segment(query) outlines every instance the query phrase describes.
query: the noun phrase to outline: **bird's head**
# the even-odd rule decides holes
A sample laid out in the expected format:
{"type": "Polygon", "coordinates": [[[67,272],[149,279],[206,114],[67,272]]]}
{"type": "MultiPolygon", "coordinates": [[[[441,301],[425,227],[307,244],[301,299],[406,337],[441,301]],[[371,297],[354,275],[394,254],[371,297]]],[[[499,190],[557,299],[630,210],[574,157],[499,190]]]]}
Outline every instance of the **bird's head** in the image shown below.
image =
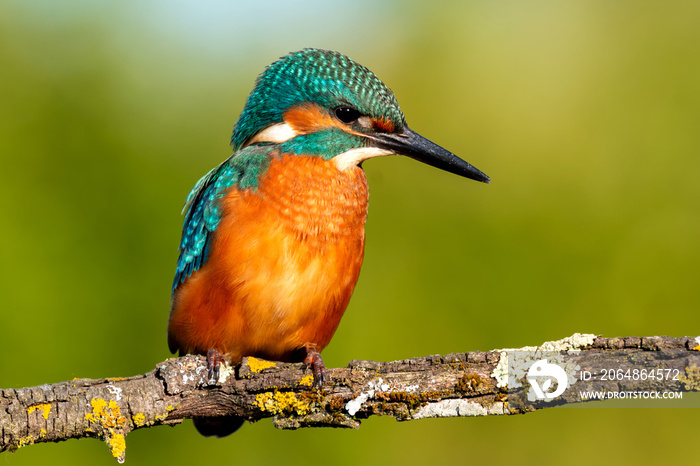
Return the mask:
{"type": "Polygon", "coordinates": [[[271,64],[260,76],[234,129],[232,144],[234,151],[252,144],[277,144],[282,152],[320,156],[327,160],[333,160],[340,170],[359,165],[368,158],[393,154],[407,156],[449,172],[482,182],[490,182],[489,177],[468,163],[413,131],[407,125],[404,116],[392,91],[374,73],[340,53],[316,49],[305,49],[290,54],[271,64]]]}

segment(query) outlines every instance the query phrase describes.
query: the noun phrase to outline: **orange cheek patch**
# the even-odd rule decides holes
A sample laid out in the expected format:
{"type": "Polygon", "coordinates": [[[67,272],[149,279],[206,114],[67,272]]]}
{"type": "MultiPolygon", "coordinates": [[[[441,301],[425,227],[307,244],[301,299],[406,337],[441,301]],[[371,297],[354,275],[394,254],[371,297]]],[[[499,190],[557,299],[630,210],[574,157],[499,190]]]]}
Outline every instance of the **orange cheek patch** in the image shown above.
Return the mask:
{"type": "Polygon", "coordinates": [[[303,104],[298,106],[292,107],[285,112],[283,116],[284,121],[292,127],[296,132],[304,134],[308,134],[323,128],[334,127],[345,128],[326,111],[317,105],[313,104],[303,104]]]}
{"type": "Polygon", "coordinates": [[[328,111],[317,105],[312,103],[307,103],[292,107],[285,112],[282,119],[295,131],[299,134],[307,134],[324,129],[331,128],[338,128],[345,132],[365,137],[361,132],[354,131],[328,113],[328,111]]]}
{"type": "Polygon", "coordinates": [[[372,121],[374,128],[384,132],[388,132],[390,133],[395,131],[395,127],[392,121],[382,118],[380,119],[372,119],[372,121]]]}

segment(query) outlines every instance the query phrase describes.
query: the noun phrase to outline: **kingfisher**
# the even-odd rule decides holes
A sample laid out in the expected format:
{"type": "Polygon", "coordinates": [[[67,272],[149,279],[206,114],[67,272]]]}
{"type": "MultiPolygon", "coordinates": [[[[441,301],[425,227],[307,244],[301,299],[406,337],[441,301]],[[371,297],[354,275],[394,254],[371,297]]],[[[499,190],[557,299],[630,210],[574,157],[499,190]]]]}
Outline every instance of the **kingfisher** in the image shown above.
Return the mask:
{"type": "MultiPolygon", "coordinates": [[[[232,133],[233,155],[203,176],[189,193],[184,208],[184,224],[173,285],[171,311],[168,326],[168,345],[172,353],[205,355],[210,376],[217,377],[222,359],[235,365],[245,356],[288,362],[304,362],[312,370],[316,384],[321,387],[326,377],[321,351],[328,345],[347,307],[363,263],[369,187],[361,164],[369,158],[400,154],[432,166],[479,182],[490,183],[488,175],[410,129],[392,91],[372,72],[339,52],[309,48],[284,56],[267,67],[258,78],[232,133]]],[[[200,433],[222,437],[235,431],[244,421],[239,418],[201,418],[193,420],[200,433]]]]}

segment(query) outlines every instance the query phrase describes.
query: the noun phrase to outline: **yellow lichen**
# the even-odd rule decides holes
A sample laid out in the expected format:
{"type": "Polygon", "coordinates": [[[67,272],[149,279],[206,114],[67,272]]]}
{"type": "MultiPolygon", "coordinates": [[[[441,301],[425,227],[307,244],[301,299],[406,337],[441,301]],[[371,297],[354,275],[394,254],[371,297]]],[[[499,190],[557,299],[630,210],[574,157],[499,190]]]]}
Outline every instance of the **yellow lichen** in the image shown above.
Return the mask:
{"type": "Polygon", "coordinates": [[[30,414],[36,410],[43,410],[42,415],[44,419],[48,419],[50,412],[51,408],[51,404],[47,403],[45,404],[41,404],[32,406],[27,409],[27,413],[30,414]]]}
{"type": "Polygon", "coordinates": [[[37,438],[43,438],[47,436],[47,431],[45,428],[41,428],[39,432],[39,436],[37,437],[30,435],[23,437],[19,438],[16,444],[16,448],[20,448],[25,446],[34,444],[37,438]]]}
{"type": "Polygon", "coordinates": [[[696,391],[700,389],[700,368],[694,363],[685,368],[685,375],[679,375],[678,378],[684,385],[685,389],[691,391],[696,391]]]}
{"type": "MultiPolygon", "coordinates": [[[[93,424],[101,425],[105,431],[104,435],[112,454],[116,458],[123,458],[126,446],[124,436],[122,432],[127,420],[121,413],[119,405],[113,400],[107,401],[100,398],[91,399],[92,412],[85,414],[85,419],[93,424]]],[[[85,430],[93,431],[90,426],[85,430]]]]}
{"type": "Polygon", "coordinates": [[[132,416],[132,420],[135,426],[137,427],[141,427],[145,425],[145,415],[142,413],[136,413],[136,414],[132,416]]]}
{"type": "Polygon", "coordinates": [[[119,405],[113,400],[108,401],[98,398],[94,398],[90,401],[94,412],[85,414],[85,419],[93,423],[101,423],[105,428],[110,429],[120,428],[124,426],[126,422],[126,418],[121,414],[119,405]]]}
{"type": "Polygon", "coordinates": [[[248,365],[252,373],[258,373],[265,369],[271,368],[276,366],[276,363],[252,357],[248,357],[248,365]]]}
{"type": "Polygon", "coordinates": [[[692,350],[699,351],[700,351],[700,345],[698,345],[694,347],[693,346],[692,350]]]}
{"type": "Polygon", "coordinates": [[[254,404],[262,411],[266,411],[275,414],[279,414],[283,413],[287,414],[306,415],[310,410],[309,402],[300,401],[293,392],[266,392],[257,395],[254,404]]]}
{"type": "Polygon", "coordinates": [[[108,443],[110,448],[111,453],[113,457],[118,458],[122,456],[125,452],[126,445],[124,436],[121,434],[113,434],[110,438],[108,443]]]}
{"type": "MultiPolygon", "coordinates": [[[[155,421],[161,422],[167,419],[168,418],[168,414],[176,409],[176,407],[172,405],[168,405],[166,408],[166,413],[162,414],[155,415],[154,417],[155,421]]],[[[151,422],[149,425],[152,424],[151,422]]]]}
{"type": "Polygon", "coordinates": [[[311,386],[313,385],[314,379],[313,375],[310,374],[305,376],[300,380],[299,385],[312,387],[311,386]]]}
{"type": "Polygon", "coordinates": [[[105,409],[108,405],[108,403],[105,399],[93,398],[90,402],[94,412],[85,414],[85,419],[89,421],[94,423],[99,421],[103,416],[104,418],[105,409]]]}
{"type": "Polygon", "coordinates": [[[17,444],[17,448],[20,448],[25,446],[34,444],[34,437],[30,435],[18,439],[17,444]]]}

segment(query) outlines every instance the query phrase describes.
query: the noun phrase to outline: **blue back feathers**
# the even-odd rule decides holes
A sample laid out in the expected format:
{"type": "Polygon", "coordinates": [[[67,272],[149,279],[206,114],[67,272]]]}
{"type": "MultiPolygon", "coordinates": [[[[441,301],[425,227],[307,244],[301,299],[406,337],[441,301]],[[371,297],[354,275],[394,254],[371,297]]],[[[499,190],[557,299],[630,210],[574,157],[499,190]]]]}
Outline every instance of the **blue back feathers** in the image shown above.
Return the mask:
{"type": "Polygon", "coordinates": [[[189,194],[184,207],[185,217],[180,248],[180,253],[172,289],[173,291],[190,275],[204,264],[208,258],[211,235],[215,230],[221,219],[221,214],[219,201],[230,187],[235,185],[240,189],[251,189],[257,186],[260,174],[264,172],[270,161],[268,154],[272,148],[268,146],[251,146],[234,155],[212,170],[199,180],[189,194]]]}

